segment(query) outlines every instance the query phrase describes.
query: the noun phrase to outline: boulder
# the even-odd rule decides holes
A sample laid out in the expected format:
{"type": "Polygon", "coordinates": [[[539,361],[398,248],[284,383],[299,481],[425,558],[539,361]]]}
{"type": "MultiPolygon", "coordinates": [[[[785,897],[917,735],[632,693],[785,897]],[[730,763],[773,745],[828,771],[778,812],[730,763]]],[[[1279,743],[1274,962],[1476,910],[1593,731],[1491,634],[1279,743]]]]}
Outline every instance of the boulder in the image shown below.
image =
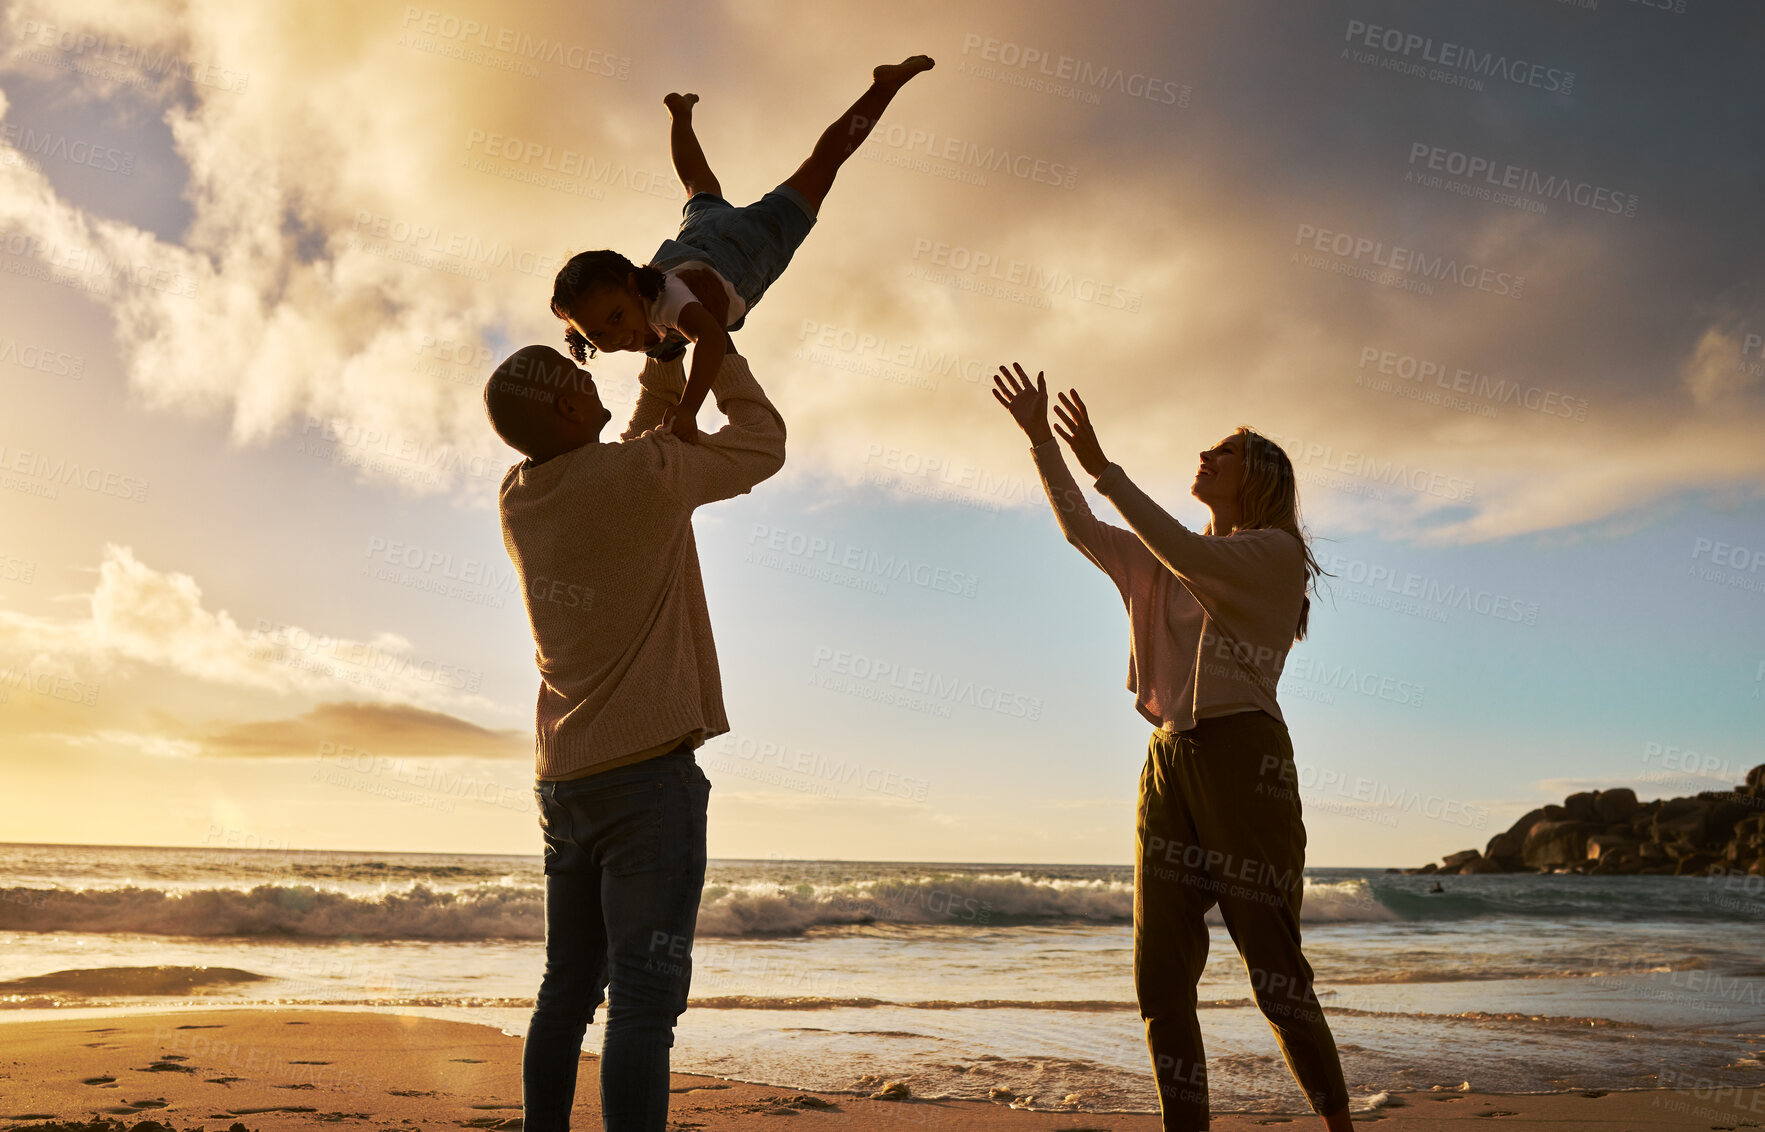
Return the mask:
{"type": "Polygon", "coordinates": [[[1568,810],[1563,806],[1548,803],[1543,809],[1543,820],[1557,821],[1568,820],[1570,816],[1568,810]]]}
{"type": "Polygon", "coordinates": [[[1679,843],[1694,846],[1704,845],[1709,833],[1709,814],[1715,803],[1705,799],[1683,798],[1671,800],[1657,812],[1651,825],[1651,837],[1665,844],[1679,843]]]}
{"type": "Polygon", "coordinates": [[[1481,858],[1480,852],[1474,848],[1464,850],[1451,854],[1444,858],[1439,871],[1443,873],[1447,873],[1460,871],[1465,864],[1481,858]]]}
{"type": "Polygon", "coordinates": [[[1739,823],[1753,816],[1752,808],[1729,796],[1715,802],[1709,812],[1706,820],[1708,832],[1712,839],[1725,842],[1733,835],[1739,823]]]}
{"type": "Polygon", "coordinates": [[[1633,873],[1639,870],[1642,863],[1632,851],[1621,848],[1615,848],[1603,854],[1591,870],[1589,875],[1619,875],[1633,873]]]}
{"type": "Polygon", "coordinates": [[[1594,801],[1598,820],[1609,825],[1629,822],[1640,807],[1634,791],[1627,787],[1597,792],[1594,801]]]}
{"type": "Polygon", "coordinates": [[[1593,823],[1566,820],[1546,821],[1534,825],[1522,846],[1522,859],[1526,864],[1535,868],[1549,868],[1566,866],[1587,859],[1587,837],[1598,830],[1593,823]]]}
{"type": "Polygon", "coordinates": [[[1639,844],[1638,855],[1643,861],[1659,863],[1666,860],[1668,856],[1667,849],[1658,842],[1652,841],[1646,841],[1639,844]]]}
{"type": "Polygon", "coordinates": [[[1721,860],[1713,854],[1701,853],[1688,854],[1677,861],[1675,867],[1675,875],[1705,875],[1713,868],[1721,867],[1721,860]]]}
{"type": "Polygon", "coordinates": [[[1748,771],[1745,778],[1745,784],[1750,792],[1765,792],[1765,764],[1761,764],[1748,771]]]}
{"type": "Polygon", "coordinates": [[[1578,792],[1565,798],[1564,807],[1570,820],[1591,822],[1599,820],[1594,792],[1578,792]]]}
{"type": "MultiPolygon", "coordinates": [[[[1534,824],[1545,819],[1545,811],[1542,807],[1531,810],[1520,818],[1506,831],[1506,835],[1515,839],[1514,855],[1518,855],[1519,847],[1534,824]]],[[[1500,854],[1490,853],[1488,855],[1496,856],[1500,854]]]]}
{"type": "Polygon", "coordinates": [[[1492,873],[1502,873],[1508,871],[1503,865],[1487,857],[1479,857],[1462,865],[1460,869],[1461,875],[1470,875],[1492,873]]]}
{"type": "Polygon", "coordinates": [[[1524,840],[1524,833],[1505,832],[1494,835],[1488,843],[1483,856],[1485,860],[1499,861],[1504,868],[1513,868],[1522,864],[1520,855],[1524,840]]]}
{"type": "Polygon", "coordinates": [[[1627,833],[1599,832],[1588,836],[1586,844],[1586,857],[1592,860],[1601,860],[1610,853],[1621,851],[1635,856],[1638,841],[1627,833]]]}

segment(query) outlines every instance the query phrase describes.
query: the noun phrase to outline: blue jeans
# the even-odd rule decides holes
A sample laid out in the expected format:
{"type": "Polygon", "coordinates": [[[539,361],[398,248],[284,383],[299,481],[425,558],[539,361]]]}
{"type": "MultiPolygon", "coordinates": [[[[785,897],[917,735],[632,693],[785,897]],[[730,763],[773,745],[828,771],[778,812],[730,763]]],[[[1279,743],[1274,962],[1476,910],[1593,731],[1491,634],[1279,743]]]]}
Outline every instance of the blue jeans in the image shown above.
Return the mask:
{"type": "MultiPolygon", "coordinates": [[[[814,209],[802,194],[788,184],[782,184],[750,205],[735,208],[725,198],[708,193],[694,194],[683,207],[683,221],[676,237],[663,243],[650,264],[664,270],[692,260],[707,262],[726,278],[751,311],[772,283],[780,276],[816,221],[814,209]]],[[[727,329],[739,330],[745,321],[745,314],[727,329]]]]}
{"type": "Polygon", "coordinates": [[[568,1129],[585,1029],[610,990],[600,1065],[603,1126],[609,1132],[663,1132],[666,1122],[673,1027],[688,1001],[691,947],[706,865],[706,818],[710,783],[695,762],[690,746],[582,779],[538,782],[536,792],[545,846],[545,970],[523,1050],[524,1128],[531,1132],[568,1129]]]}

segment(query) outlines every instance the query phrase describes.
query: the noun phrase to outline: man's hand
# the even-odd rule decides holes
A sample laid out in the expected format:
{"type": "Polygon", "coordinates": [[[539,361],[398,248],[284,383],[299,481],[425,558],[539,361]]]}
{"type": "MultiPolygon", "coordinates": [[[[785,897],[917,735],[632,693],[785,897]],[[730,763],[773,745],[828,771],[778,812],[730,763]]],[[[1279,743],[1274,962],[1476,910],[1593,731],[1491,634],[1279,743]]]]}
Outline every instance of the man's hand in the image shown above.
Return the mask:
{"type": "Polygon", "coordinates": [[[1039,444],[1053,438],[1047,418],[1048,399],[1043,375],[1039,372],[1033,386],[1020,364],[1014,363],[1015,375],[1002,364],[999,376],[995,376],[993,395],[1008,411],[1034,444],[1039,444]]]}
{"type": "Polygon", "coordinates": [[[1056,427],[1056,431],[1072,450],[1084,470],[1094,478],[1101,475],[1111,463],[1104,454],[1088,415],[1088,411],[1077,391],[1073,389],[1058,395],[1060,404],[1055,406],[1055,412],[1066,429],[1056,427]]]}
{"type": "Polygon", "coordinates": [[[716,320],[718,326],[728,326],[728,294],[717,274],[709,268],[695,267],[677,273],[679,278],[684,282],[700,304],[704,306],[716,320]]]}

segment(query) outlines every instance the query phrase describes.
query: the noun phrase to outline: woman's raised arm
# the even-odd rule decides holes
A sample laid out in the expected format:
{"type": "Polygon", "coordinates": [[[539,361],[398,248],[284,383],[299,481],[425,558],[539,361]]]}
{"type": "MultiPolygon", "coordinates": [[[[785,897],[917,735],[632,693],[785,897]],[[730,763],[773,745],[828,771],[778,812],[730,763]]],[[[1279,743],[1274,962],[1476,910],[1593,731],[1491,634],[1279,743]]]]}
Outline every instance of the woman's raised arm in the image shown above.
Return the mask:
{"type": "Polygon", "coordinates": [[[1068,469],[1047,419],[1048,401],[1044,376],[1039,372],[1033,385],[1021,365],[1014,363],[1015,373],[1001,365],[992,394],[1011,414],[1032,442],[1032,454],[1058,523],[1066,539],[1123,588],[1135,571],[1157,566],[1132,532],[1098,521],[1084,500],[1084,495],[1068,469]]]}

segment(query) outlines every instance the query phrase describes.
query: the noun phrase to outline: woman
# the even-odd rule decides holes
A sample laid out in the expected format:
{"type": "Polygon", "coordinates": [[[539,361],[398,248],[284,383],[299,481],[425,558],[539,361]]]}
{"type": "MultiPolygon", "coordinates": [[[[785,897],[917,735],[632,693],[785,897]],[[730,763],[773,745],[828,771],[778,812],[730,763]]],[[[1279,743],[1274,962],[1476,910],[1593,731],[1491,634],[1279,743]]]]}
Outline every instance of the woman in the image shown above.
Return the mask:
{"type": "Polygon", "coordinates": [[[1289,737],[1274,694],[1290,644],[1306,635],[1308,575],[1321,573],[1299,528],[1294,469],[1279,446],[1244,427],[1203,453],[1191,493],[1213,513],[1205,533],[1193,533],[1167,514],[1105,457],[1078,392],[1059,395],[1060,435],[1132,531],[1097,521],[1067,468],[1048,421],[1045,379],[1001,367],[994,394],[1028,435],[1045,489],[1065,537],[1117,583],[1132,627],[1128,686],[1142,714],[1155,724],[1139,786],[1134,922],[1134,980],[1158,1086],[1164,1129],[1189,1131],[1209,1127],[1205,1059],[1195,1003],[1210,940],[1204,915],[1216,902],[1289,1067],[1330,1132],[1351,1129],[1347,1092],[1333,1038],[1314,994],[1312,970],[1300,950],[1300,913],[1305,836],[1289,737]]]}

